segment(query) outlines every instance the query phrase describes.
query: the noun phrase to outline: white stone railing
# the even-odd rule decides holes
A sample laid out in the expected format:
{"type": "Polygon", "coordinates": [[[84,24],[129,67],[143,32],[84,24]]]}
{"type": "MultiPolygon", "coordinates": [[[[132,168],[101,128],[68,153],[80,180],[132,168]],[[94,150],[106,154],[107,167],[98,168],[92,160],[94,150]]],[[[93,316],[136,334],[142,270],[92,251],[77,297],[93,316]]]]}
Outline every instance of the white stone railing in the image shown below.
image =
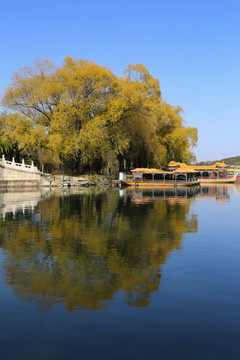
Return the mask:
{"type": "Polygon", "coordinates": [[[30,173],[36,173],[40,174],[41,173],[34,164],[32,160],[32,162],[31,165],[29,165],[25,164],[24,159],[22,159],[22,163],[16,163],[13,156],[12,161],[10,161],[6,160],[4,155],[3,154],[1,159],[0,157],[0,167],[14,170],[27,172],[30,173]]]}

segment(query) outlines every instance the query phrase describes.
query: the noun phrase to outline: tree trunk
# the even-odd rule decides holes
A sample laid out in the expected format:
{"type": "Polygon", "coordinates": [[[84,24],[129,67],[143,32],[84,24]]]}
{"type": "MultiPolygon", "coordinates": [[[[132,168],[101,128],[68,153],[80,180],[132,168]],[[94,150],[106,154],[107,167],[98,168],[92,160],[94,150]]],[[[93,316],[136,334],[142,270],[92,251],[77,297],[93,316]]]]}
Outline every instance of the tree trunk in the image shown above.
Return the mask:
{"type": "Polygon", "coordinates": [[[119,165],[119,172],[123,172],[124,168],[124,159],[122,155],[118,155],[117,157],[119,165]]]}

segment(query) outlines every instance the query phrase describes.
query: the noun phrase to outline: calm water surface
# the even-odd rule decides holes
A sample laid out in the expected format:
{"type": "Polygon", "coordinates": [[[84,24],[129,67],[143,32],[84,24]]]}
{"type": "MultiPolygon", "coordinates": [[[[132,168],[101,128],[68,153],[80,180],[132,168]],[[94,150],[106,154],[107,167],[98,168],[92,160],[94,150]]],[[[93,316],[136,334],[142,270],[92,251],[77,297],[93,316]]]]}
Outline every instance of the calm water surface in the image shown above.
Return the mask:
{"type": "Polygon", "coordinates": [[[0,352],[2,360],[15,359],[54,359],[58,360],[73,359],[205,359],[240,359],[240,238],[239,234],[240,186],[204,187],[199,191],[145,190],[90,190],[57,192],[51,191],[27,191],[23,193],[0,193],[0,352]]]}

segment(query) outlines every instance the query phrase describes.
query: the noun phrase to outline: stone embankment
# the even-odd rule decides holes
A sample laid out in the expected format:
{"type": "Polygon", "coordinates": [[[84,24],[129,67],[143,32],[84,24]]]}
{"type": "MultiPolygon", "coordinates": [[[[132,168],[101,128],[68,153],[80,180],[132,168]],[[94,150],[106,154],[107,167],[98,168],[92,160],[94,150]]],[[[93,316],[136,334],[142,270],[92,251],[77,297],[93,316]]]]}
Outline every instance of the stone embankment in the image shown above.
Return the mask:
{"type": "Polygon", "coordinates": [[[37,180],[41,177],[41,173],[34,164],[33,162],[29,165],[25,164],[24,159],[23,159],[21,163],[17,163],[13,157],[11,162],[5,159],[4,155],[3,154],[1,159],[0,157],[0,177],[4,179],[5,180],[37,180]]]}
{"type": "Polygon", "coordinates": [[[40,186],[43,187],[62,187],[81,186],[89,186],[88,179],[84,177],[75,177],[60,175],[44,175],[40,181],[40,186]]]}
{"type": "Polygon", "coordinates": [[[63,187],[82,186],[86,187],[91,186],[98,186],[100,187],[107,186],[111,185],[112,181],[112,178],[108,176],[100,175],[71,176],[59,175],[46,175],[44,176],[43,176],[40,182],[40,186],[43,187],[63,187]]]}
{"type": "Polygon", "coordinates": [[[25,164],[24,158],[21,163],[17,163],[13,157],[11,162],[5,159],[4,154],[0,159],[0,188],[3,189],[14,188],[14,187],[18,188],[27,187],[38,187],[42,174],[32,162],[31,165],[25,164]]]}
{"type": "Polygon", "coordinates": [[[24,158],[21,163],[16,163],[13,157],[12,162],[5,159],[4,154],[0,159],[0,188],[6,188],[4,189],[15,187],[17,188],[22,187],[58,187],[87,186],[100,186],[98,187],[108,186],[112,184],[112,177],[108,176],[100,175],[71,176],[61,175],[55,175],[45,174],[39,171],[35,165],[34,167],[33,161],[30,166],[24,163],[24,158]]]}

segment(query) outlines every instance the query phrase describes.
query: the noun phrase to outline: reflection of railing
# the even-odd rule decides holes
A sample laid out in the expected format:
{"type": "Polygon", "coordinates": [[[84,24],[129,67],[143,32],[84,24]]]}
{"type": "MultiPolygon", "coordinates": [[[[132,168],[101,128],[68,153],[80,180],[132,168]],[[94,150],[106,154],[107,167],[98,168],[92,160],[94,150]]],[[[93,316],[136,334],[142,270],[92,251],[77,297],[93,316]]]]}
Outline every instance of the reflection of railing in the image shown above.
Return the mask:
{"type": "Polygon", "coordinates": [[[16,163],[13,156],[12,161],[10,161],[6,160],[4,155],[3,154],[1,159],[0,157],[0,167],[13,170],[22,171],[30,173],[36,173],[40,174],[40,172],[34,164],[32,160],[32,162],[31,165],[26,165],[23,158],[22,163],[16,163]]]}
{"type": "Polygon", "coordinates": [[[19,212],[25,213],[27,211],[33,211],[36,206],[41,199],[43,195],[44,194],[39,191],[25,191],[17,192],[13,191],[15,192],[4,192],[0,193],[0,217],[1,217],[5,218],[6,214],[11,213],[12,213],[14,217],[19,212]]]}

